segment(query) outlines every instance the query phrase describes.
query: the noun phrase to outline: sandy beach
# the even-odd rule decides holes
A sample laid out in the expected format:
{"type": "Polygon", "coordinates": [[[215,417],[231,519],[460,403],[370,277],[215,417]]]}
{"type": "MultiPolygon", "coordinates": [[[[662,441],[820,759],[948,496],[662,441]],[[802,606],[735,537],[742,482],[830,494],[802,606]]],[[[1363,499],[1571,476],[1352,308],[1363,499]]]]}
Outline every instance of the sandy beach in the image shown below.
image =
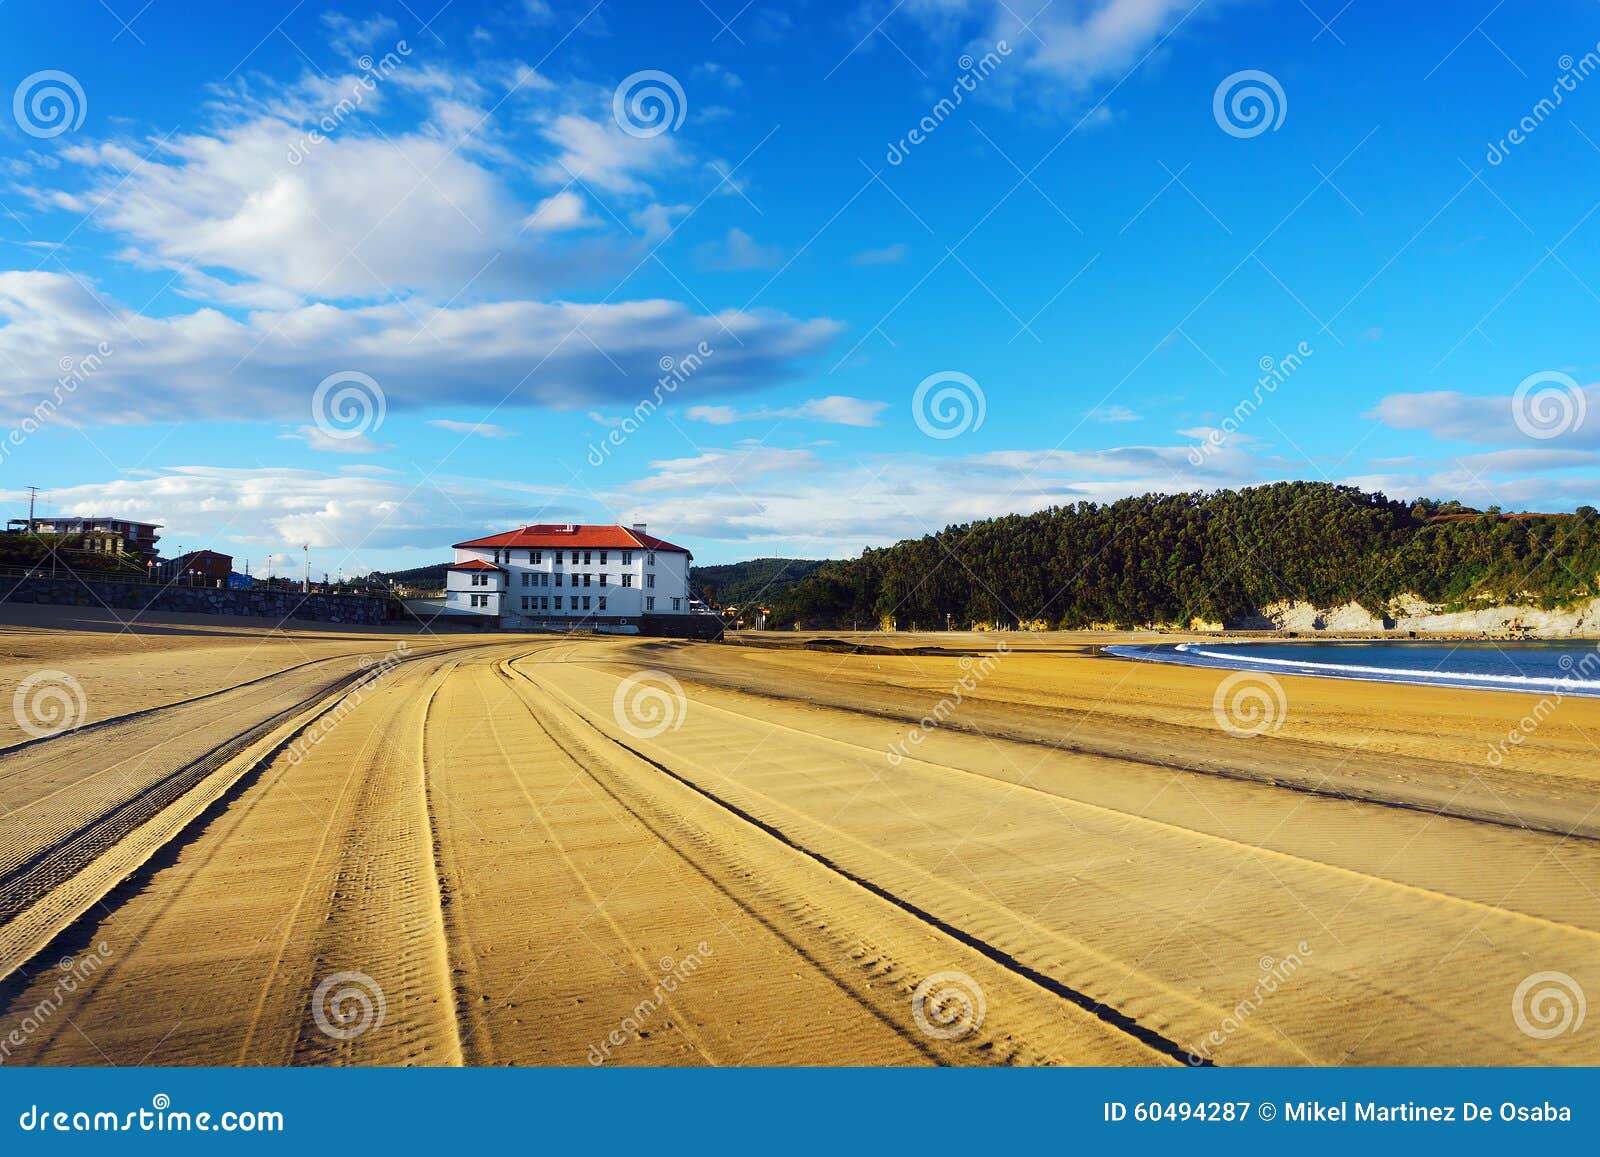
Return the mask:
{"type": "Polygon", "coordinates": [[[739,635],[720,645],[637,639],[304,629],[270,634],[245,621],[119,623],[11,608],[0,628],[0,687],[9,693],[43,670],[68,675],[81,693],[77,729],[40,738],[7,713],[0,766],[0,1056],[6,1064],[919,1065],[1596,1064],[1595,1034],[1546,1031],[1552,982],[1600,992],[1598,701],[1562,701],[1497,765],[1485,753],[1536,706],[1537,696],[1286,677],[1269,723],[1247,738],[1220,726],[1215,694],[1226,673],[1107,658],[1098,635],[739,635]]]}

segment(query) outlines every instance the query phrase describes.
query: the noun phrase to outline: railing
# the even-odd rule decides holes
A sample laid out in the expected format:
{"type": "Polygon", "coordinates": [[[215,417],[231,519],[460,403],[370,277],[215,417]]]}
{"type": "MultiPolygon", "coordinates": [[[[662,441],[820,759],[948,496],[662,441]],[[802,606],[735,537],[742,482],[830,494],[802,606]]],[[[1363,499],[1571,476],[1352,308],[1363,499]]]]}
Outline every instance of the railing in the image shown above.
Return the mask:
{"type": "MultiPolygon", "coordinates": [[[[185,575],[165,576],[72,567],[58,563],[54,566],[43,564],[27,567],[0,565],[0,580],[36,578],[95,580],[164,588],[177,587],[203,589],[230,589],[226,580],[185,575]]],[[[301,581],[291,579],[254,579],[250,587],[235,589],[276,590],[288,593],[301,593],[301,581]]],[[[385,598],[391,597],[387,591],[368,592],[327,589],[313,582],[309,593],[344,597],[385,598]]]]}

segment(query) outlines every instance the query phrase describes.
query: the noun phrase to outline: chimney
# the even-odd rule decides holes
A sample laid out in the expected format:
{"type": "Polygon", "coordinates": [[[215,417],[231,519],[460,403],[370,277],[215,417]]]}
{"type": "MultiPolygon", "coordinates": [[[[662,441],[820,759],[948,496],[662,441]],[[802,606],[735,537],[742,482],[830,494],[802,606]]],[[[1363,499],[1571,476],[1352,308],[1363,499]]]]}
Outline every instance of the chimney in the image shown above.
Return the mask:
{"type": "Polygon", "coordinates": [[[632,524],[632,530],[643,535],[646,531],[647,524],[643,522],[637,522],[632,524]]]}

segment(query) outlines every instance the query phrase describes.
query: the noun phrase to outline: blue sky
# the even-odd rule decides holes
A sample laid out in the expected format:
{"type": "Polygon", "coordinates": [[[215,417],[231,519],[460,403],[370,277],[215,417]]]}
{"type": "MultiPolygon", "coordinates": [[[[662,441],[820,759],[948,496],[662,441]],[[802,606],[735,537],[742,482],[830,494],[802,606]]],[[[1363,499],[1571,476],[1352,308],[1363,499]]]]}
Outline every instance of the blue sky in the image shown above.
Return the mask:
{"type": "Polygon", "coordinates": [[[1480,505],[1563,510],[1595,499],[1600,412],[1592,338],[1600,305],[1600,5],[1374,4],[1367,0],[939,0],[829,5],[719,0],[673,5],[518,0],[353,4],[9,3],[0,9],[0,288],[0,498],[15,518],[36,484],[48,510],[160,520],[168,548],[209,546],[280,567],[309,542],[315,569],[353,573],[434,562],[456,538],[533,521],[643,521],[710,563],[773,554],[833,558],[977,517],[1129,494],[1320,478],[1480,505]]]}

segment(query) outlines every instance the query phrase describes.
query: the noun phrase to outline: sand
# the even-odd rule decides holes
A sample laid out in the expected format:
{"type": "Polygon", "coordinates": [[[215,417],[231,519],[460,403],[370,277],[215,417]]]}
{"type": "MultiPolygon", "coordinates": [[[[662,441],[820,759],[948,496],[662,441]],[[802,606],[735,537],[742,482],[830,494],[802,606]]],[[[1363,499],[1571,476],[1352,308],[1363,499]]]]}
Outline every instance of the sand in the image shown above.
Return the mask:
{"type": "Polygon", "coordinates": [[[752,645],[528,636],[447,637],[146,624],[139,640],[72,622],[0,628],[1,692],[43,660],[75,672],[124,718],[0,755],[0,1060],[12,1064],[1107,1064],[1597,1064],[1600,1047],[1592,1028],[1563,1032],[1552,992],[1600,992],[1599,776],[1587,736],[1600,734],[1600,703],[1567,700],[1497,767],[1484,752],[1537,702],[1530,696],[1285,678],[1282,726],[1249,739],[1219,729],[1211,700],[1225,673],[1106,659],[1083,637],[995,638],[991,636],[863,637],[873,654],[752,645]],[[128,686],[155,661],[168,672],[159,686],[128,686]]]}

